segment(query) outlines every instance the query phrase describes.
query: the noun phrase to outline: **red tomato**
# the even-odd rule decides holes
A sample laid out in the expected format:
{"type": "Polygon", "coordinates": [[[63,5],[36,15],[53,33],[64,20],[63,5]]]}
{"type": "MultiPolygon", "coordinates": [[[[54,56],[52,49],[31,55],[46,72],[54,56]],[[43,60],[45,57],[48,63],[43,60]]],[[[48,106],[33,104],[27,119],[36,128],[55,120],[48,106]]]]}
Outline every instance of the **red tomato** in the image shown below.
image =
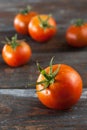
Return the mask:
{"type": "Polygon", "coordinates": [[[41,72],[37,80],[37,83],[36,88],[37,94],[39,99],[42,103],[43,104],[49,108],[62,110],[71,108],[72,106],[76,104],[80,97],[82,92],[82,81],[81,77],[77,71],[71,67],[67,65],[63,64],[55,64],[57,65],[52,65],[52,67],[50,67],[50,66],[43,70],[39,67],[41,72]]]}
{"type": "Polygon", "coordinates": [[[39,42],[44,42],[52,38],[56,33],[56,26],[57,26],[55,21],[51,16],[47,15],[38,15],[34,17],[33,17],[28,26],[28,30],[31,37],[35,40],[39,42]]]}
{"type": "Polygon", "coordinates": [[[17,40],[16,36],[11,38],[13,39],[11,41],[9,40],[4,46],[2,50],[2,56],[4,60],[9,66],[13,67],[17,67],[25,64],[30,60],[32,52],[31,53],[31,48],[25,41],[21,40],[17,40]]]}
{"type": "Polygon", "coordinates": [[[28,25],[32,18],[37,15],[37,13],[33,11],[30,11],[30,8],[28,8],[23,10],[15,16],[14,21],[14,27],[18,33],[23,34],[28,34],[28,25]]]}
{"type": "Polygon", "coordinates": [[[66,34],[66,40],[68,44],[74,47],[82,47],[87,46],[87,23],[85,23],[81,20],[78,20],[75,25],[72,25],[67,29],[66,34]]]}

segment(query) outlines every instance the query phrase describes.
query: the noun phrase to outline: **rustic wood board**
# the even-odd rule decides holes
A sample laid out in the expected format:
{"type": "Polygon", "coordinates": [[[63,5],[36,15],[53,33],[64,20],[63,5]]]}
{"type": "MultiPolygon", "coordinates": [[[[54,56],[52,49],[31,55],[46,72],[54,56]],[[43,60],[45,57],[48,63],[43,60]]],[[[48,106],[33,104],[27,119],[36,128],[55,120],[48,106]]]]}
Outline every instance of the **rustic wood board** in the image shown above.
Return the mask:
{"type": "Polygon", "coordinates": [[[27,90],[24,89],[20,90],[16,89],[10,90],[9,89],[5,90],[1,89],[0,92],[0,129],[3,130],[42,130],[64,130],[86,130],[87,128],[87,106],[87,89],[84,89],[81,98],[77,104],[71,109],[63,111],[57,111],[49,109],[42,105],[38,99],[35,93],[35,89],[31,89],[27,90]]]}
{"type": "MultiPolygon", "coordinates": [[[[86,81],[87,75],[87,64],[86,55],[87,55],[85,51],[81,52],[82,51],[78,52],[74,52],[74,55],[73,52],[66,52],[66,53],[64,52],[60,53],[62,52],[54,53],[34,53],[30,62],[27,64],[21,67],[16,68],[12,68],[8,66],[1,60],[0,67],[0,73],[1,71],[0,76],[1,76],[0,81],[0,88],[25,88],[28,84],[29,83],[31,84],[36,82],[37,78],[39,74],[39,72],[36,65],[36,63],[37,59],[43,68],[44,68],[48,66],[49,64],[49,62],[52,56],[55,56],[54,63],[55,64],[60,63],[67,64],[71,66],[79,72],[82,77],[83,81],[84,87],[87,87],[87,79],[86,81]]],[[[31,86],[30,88],[35,88],[35,86],[31,86]]]]}

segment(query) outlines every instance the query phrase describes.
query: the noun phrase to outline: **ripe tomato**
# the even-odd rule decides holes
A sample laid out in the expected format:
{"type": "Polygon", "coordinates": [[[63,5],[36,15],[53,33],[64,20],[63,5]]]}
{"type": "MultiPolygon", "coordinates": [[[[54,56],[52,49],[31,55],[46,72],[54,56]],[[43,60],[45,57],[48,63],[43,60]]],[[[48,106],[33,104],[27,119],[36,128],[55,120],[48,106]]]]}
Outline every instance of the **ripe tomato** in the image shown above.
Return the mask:
{"type": "Polygon", "coordinates": [[[41,73],[40,74],[37,80],[36,91],[37,91],[37,95],[39,99],[42,103],[43,104],[49,108],[62,110],[71,108],[74,104],[76,104],[80,97],[82,92],[82,80],[78,72],[71,67],[65,64],[58,64],[54,65],[50,64],[52,65],[48,67],[43,70],[40,66],[39,68],[41,73]]]}
{"type": "Polygon", "coordinates": [[[14,38],[13,36],[11,41],[7,39],[7,42],[4,46],[2,50],[2,56],[4,60],[9,66],[13,67],[17,67],[25,64],[30,60],[32,52],[31,53],[31,48],[25,41],[21,40],[17,40],[17,37],[16,34],[14,38]]]}
{"type": "Polygon", "coordinates": [[[28,8],[23,10],[15,16],[14,21],[14,27],[18,33],[23,34],[28,34],[28,25],[32,18],[38,14],[35,12],[30,10],[30,8],[26,7],[28,8]]]}
{"type": "Polygon", "coordinates": [[[72,25],[67,29],[66,34],[66,40],[68,44],[74,47],[82,47],[87,46],[87,23],[84,23],[83,20],[77,20],[77,22],[73,25],[72,25]]]}
{"type": "Polygon", "coordinates": [[[28,26],[28,30],[31,37],[35,40],[39,42],[44,42],[52,38],[56,33],[56,25],[57,27],[55,20],[49,15],[38,15],[34,17],[33,17],[28,26]]]}

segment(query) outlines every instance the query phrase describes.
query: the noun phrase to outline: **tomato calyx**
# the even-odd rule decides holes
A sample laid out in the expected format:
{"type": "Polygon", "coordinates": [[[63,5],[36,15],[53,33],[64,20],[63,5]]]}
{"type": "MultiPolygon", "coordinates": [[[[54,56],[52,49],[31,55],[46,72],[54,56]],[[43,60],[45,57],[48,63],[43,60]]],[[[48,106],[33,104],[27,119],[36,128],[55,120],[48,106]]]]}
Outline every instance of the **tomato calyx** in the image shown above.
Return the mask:
{"type": "Polygon", "coordinates": [[[30,6],[28,6],[24,9],[20,10],[20,13],[24,15],[28,14],[31,10],[33,8],[30,6]]]}
{"type": "Polygon", "coordinates": [[[40,22],[40,27],[44,29],[49,28],[53,28],[53,26],[48,23],[48,21],[51,16],[52,15],[48,15],[47,19],[46,20],[42,20],[40,16],[38,16],[38,18],[40,22]]]}
{"type": "Polygon", "coordinates": [[[82,19],[77,19],[76,23],[75,21],[75,26],[79,26],[79,27],[83,25],[84,25],[84,20],[82,19]]]}
{"type": "Polygon", "coordinates": [[[17,46],[19,46],[18,40],[17,39],[17,35],[16,35],[12,37],[10,41],[6,36],[7,45],[8,44],[9,45],[15,50],[17,46]]]}
{"type": "Polygon", "coordinates": [[[38,62],[37,65],[37,66],[40,72],[44,77],[45,79],[41,81],[36,83],[36,85],[42,84],[44,87],[44,88],[38,91],[37,92],[41,91],[49,87],[49,85],[53,84],[55,82],[55,78],[58,73],[60,69],[60,64],[59,64],[57,69],[53,72],[52,65],[54,57],[53,56],[50,62],[50,66],[49,64],[50,68],[50,70],[48,74],[39,64],[38,62]]]}

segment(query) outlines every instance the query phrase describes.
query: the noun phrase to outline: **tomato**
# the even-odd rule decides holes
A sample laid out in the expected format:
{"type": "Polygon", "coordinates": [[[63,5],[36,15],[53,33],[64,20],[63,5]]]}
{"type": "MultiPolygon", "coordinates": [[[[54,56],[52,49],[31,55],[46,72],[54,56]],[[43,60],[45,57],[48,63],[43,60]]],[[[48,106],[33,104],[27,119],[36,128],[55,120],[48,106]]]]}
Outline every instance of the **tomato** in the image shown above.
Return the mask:
{"type": "Polygon", "coordinates": [[[82,47],[87,46],[87,23],[84,23],[83,20],[76,20],[78,21],[74,24],[69,26],[66,32],[66,40],[68,44],[74,47],[82,47]]]}
{"type": "Polygon", "coordinates": [[[52,65],[51,63],[51,65],[44,69],[44,70],[40,67],[39,66],[40,73],[39,78],[38,76],[36,88],[37,95],[39,99],[46,107],[54,109],[62,110],[71,108],[72,106],[76,104],[80,97],[82,92],[82,83],[83,85],[81,77],[77,71],[70,66],[65,64],[58,64],[52,65]]]}
{"type": "Polygon", "coordinates": [[[37,13],[33,11],[30,10],[30,8],[28,8],[23,10],[15,16],[14,21],[14,27],[18,33],[23,34],[28,34],[28,25],[32,18],[37,15],[37,13]]]}
{"type": "Polygon", "coordinates": [[[29,44],[22,40],[17,40],[17,36],[15,34],[15,37],[12,37],[12,40],[8,40],[7,38],[7,42],[4,46],[2,50],[2,55],[3,59],[9,66],[13,67],[17,67],[25,64],[30,60],[31,56],[32,53],[31,48],[29,44]]]}
{"type": "Polygon", "coordinates": [[[37,41],[38,42],[43,42],[47,41],[53,37],[56,33],[56,29],[57,31],[56,26],[57,26],[55,20],[49,15],[38,15],[34,17],[33,17],[28,26],[28,30],[30,35],[32,38],[33,39],[37,41]]]}

